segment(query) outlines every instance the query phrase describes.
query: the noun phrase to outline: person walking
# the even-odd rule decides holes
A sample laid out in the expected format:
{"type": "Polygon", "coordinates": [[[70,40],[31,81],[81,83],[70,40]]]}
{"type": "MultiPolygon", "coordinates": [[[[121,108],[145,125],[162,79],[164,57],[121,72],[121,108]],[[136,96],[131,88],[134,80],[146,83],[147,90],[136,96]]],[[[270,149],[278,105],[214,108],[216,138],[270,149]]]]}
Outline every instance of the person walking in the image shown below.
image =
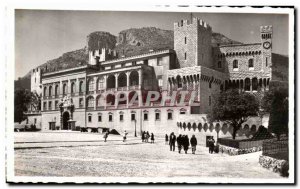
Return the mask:
{"type": "Polygon", "coordinates": [[[181,153],[182,145],[182,136],[180,133],[179,136],[177,138],[177,142],[178,152],[181,153]]]}
{"type": "Polygon", "coordinates": [[[165,143],[167,146],[169,138],[167,134],[165,136],[165,143]]]}
{"type": "Polygon", "coordinates": [[[208,139],[209,153],[211,153],[212,154],[214,150],[214,146],[215,140],[213,138],[209,138],[211,139],[208,139]]]}
{"type": "Polygon", "coordinates": [[[151,143],[154,143],[154,135],[155,134],[151,133],[151,143]]]}
{"type": "Polygon", "coordinates": [[[170,136],[169,144],[170,146],[170,151],[175,151],[175,147],[176,137],[173,131],[170,136]]]}
{"type": "Polygon", "coordinates": [[[127,138],[127,134],[128,134],[125,129],[123,137],[123,142],[125,142],[127,138]]]}
{"type": "Polygon", "coordinates": [[[195,154],[197,144],[197,140],[195,136],[196,135],[192,135],[192,137],[190,141],[192,149],[192,154],[195,154]]]}
{"type": "Polygon", "coordinates": [[[104,142],[106,142],[108,137],[109,132],[107,130],[104,134],[103,139],[104,137],[104,142]]]}
{"type": "Polygon", "coordinates": [[[189,140],[188,135],[185,135],[184,139],[182,140],[184,141],[183,144],[184,150],[186,155],[189,147],[189,140]]]}

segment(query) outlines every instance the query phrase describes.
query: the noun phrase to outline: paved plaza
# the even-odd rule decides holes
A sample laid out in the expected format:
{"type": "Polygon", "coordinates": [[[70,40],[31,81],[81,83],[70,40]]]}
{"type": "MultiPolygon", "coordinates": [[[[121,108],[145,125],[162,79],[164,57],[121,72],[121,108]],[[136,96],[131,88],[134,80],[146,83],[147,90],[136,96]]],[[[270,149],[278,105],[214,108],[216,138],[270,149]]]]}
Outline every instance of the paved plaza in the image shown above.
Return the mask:
{"type": "Polygon", "coordinates": [[[260,152],[236,156],[230,156],[226,154],[209,154],[207,148],[198,146],[197,150],[195,155],[191,154],[191,150],[186,154],[179,154],[177,150],[174,152],[169,151],[169,146],[165,144],[163,138],[157,138],[154,144],[146,143],[142,143],[139,137],[129,136],[126,142],[122,142],[122,136],[114,135],[109,135],[108,141],[104,143],[102,134],[92,133],[58,132],[50,132],[48,133],[38,132],[36,133],[15,133],[15,172],[16,176],[69,176],[122,177],[173,177],[177,176],[200,177],[216,177],[239,178],[276,178],[283,179],[280,175],[261,167],[258,162],[260,152]]]}

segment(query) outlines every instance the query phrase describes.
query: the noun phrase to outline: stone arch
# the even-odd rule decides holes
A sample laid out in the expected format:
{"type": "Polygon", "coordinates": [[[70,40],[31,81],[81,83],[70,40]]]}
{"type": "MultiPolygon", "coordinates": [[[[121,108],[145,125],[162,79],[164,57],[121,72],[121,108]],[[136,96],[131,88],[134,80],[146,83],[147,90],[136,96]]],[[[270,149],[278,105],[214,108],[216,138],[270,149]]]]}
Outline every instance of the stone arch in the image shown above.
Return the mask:
{"type": "Polygon", "coordinates": [[[250,128],[248,124],[245,124],[243,128],[243,132],[247,138],[248,137],[249,137],[251,133],[250,132],[250,128]]]}
{"type": "Polygon", "coordinates": [[[95,104],[94,103],[94,97],[92,96],[88,96],[86,100],[87,107],[89,108],[93,108],[95,104]]]}
{"type": "Polygon", "coordinates": [[[129,85],[132,86],[139,85],[139,75],[138,71],[135,70],[131,72],[129,78],[129,85]]]}
{"type": "Polygon", "coordinates": [[[255,134],[257,130],[257,126],[256,125],[252,125],[250,131],[250,132],[252,135],[255,134]]]}
{"type": "Polygon", "coordinates": [[[198,129],[200,133],[202,129],[202,124],[200,123],[198,123],[198,129]]]}
{"type": "Polygon", "coordinates": [[[106,105],[105,104],[105,100],[104,95],[98,95],[96,98],[96,106],[98,107],[106,105]]]}
{"type": "Polygon", "coordinates": [[[113,94],[108,94],[106,97],[106,104],[109,105],[115,105],[115,95],[113,94]]]}
{"type": "Polygon", "coordinates": [[[252,89],[253,91],[257,91],[258,89],[258,80],[255,76],[253,79],[252,77],[252,89]]]}
{"type": "Polygon", "coordinates": [[[117,95],[117,103],[118,105],[122,105],[127,104],[127,97],[126,93],[122,92],[119,92],[117,95]]]}
{"type": "Polygon", "coordinates": [[[210,123],[209,128],[209,129],[211,133],[214,129],[214,127],[213,123],[210,123]]]}
{"type": "Polygon", "coordinates": [[[55,95],[56,97],[59,93],[59,85],[55,85],[55,95]]]}
{"type": "Polygon", "coordinates": [[[52,96],[52,86],[50,85],[48,90],[49,94],[49,96],[52,96]]]}
{"type": "Polygon", "coordinates": [[[218,134],[221,129],[221,127],[219,123],[217,123],[215,127],[215,130],[218,134]]]}
{"type": "Polygon", "coordinates": [[[127,85],[127,75],[123,72],[121,72],[118,76],[118,87],[126,87],[127,85]]]}
{"type": "Polygon", "coordinates": [[[246,78],[245,81],[245,86],[244,90],[246,91],[250,91],[250,87],[251,83],[250,82],[250,78],[246,78]]]}
{"type": "Polygon", "coordinates": [[[177,87],[180,88],[182,88],[182,81],[180,76],[178,75],[177,74],[176,79],[177,87]]]}
{"type": "Polygon", "coordinates": [[[196,131],[197,127],[196,123],[194,122],[192,126],[193,130],[196,131]]]}
{"type": "Polygon", "coordinates": [[[97,79],[97,90],[105,89],[104,88],[104,78],[105,77],[101,76],[97,79]]]}
{"type": "Polygon", "coordinates": [[[186,129],[186,123],[184,121],[183,126],[184,132],[186,129]]]}
{"type": "Polygon", "coordinates": [[[87,83],[87,87],[88,91],[94,91],[94,78],[89,78],[87,83]]]}
{"type": "Polygon", "coordinates": [[[191,124],[192,123],[188,122],[187,127],[190,132],[191,129],[191,124]]]}
{"type": "Polygon", "coordinates": [[[79,83],[79,92],[83,92],[84,91],[83,86],[84,82],[81,80],[79,83]]]}
{"type": "Polygon", "coordinates": [[[116,79],[114,75],[112,74],[111,74],[107,77],[106,88],[109,89],[117,87],[116,86],[115,83],[116,85],[116,79]]]}
{"type": "Polygon", "coordinates": [[[75,89],[76,87],[75,82],[72,82],[71,85],[71,94],[73,94],[77,91],[75,89]]]}
{"type": "Polygon", "coordinates": [[[221,130],[222,130],[223,134],[226,134],[228,132],[228,128],[227,124],[224,123],[221,130]]]}
{"type": "Polygon", "coordinates": [[[208,124],[206,122],[203,126],[203,130],[206,132],[208,129],[208,124]]]}
{"type": "Polygon", "coordinates": [[[45,96],[49,95],[47,93],[47,87],[45,85],[44,89],[43,93],[44,91],[44,96],[45,96]]]}

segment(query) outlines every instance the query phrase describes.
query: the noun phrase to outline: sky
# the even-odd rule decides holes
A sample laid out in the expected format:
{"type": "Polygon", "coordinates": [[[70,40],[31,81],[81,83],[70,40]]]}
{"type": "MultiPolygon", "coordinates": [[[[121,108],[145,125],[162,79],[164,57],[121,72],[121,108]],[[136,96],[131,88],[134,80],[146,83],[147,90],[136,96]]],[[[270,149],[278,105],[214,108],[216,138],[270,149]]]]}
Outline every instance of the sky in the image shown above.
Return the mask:
{"type": "MultiPolygon", "coordinates": [[[[128,12],[106,11],[81,11],[47,10],[15,10],[15,79],[22,77],[32,69],[52,59],[59,58],[63,53],[83,48],[86,44],[86,36],[90,33],[96,31],[106,31],[117,36],[120,31],[131,28],[137,28],[153,26],[163,29],[173,30],[174,22],[178,22],[182,19],[190,19],[190,13],[170,12],[128,12]]],[[[288,14],[259,14],[237,13],[193,13],[193,16],[201,19],[207,22],[212,28],[213,32],[221,33],[231,39],[245,43],[253,43],[260,42],[260,34],[259,27],[262,25],[273,25],[273,52],[285,55],[288,55],[288,14]]]]}

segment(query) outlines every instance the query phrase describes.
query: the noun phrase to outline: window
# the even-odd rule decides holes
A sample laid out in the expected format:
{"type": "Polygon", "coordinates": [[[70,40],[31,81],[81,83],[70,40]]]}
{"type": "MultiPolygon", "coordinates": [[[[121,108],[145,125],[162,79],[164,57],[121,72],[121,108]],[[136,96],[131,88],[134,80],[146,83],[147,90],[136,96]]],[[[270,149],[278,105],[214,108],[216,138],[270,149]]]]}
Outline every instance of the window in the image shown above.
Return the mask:
{"type": "Polygon", "coordinates": [[[83,92],[83,81],[80,81],[79,86],[79,92],[83,92]]]}
{"type": "Polygon", "coordinates": [[[116,67],[113,65],[112,64],[111,69],[114,69],[116,67]]]}
{"type": "Polygon", "coordinates": [[[168,112],[168,120],[172,120],[173,118],[172,117],[173,113],[172,112],[168,112]]]}
{"type": "Polygon", "coordinates": [[[157,60],[157,66],[162,66],[162,57],[158,57],[157,60]]]}
{"type": "Polygon", "coordinates": [[[255,67],[254,66],[253,61],[253,59],[249,59],[248,63],[248,67],[251,68],[255,67]]]}
{"type": "Polygon", "coordinates": [[[186,112],[184,111],[180,111],[180,114],[186,114],[186,112]]]}
{"type": "Polygon", "coordinates": [[[160,120],[160,114],[161,113],[157,112],[155,114],[155,120],[160,120]]]}
{"type": "Polygon", "coordinates": [[[123,121],[124,119],[123,120],[124,116],[122,113],[120,116],[120,121],[123,121]]]}
{"type": "Polygon", "coordinates": [[[238,60],[234,60],[233,63],[233,69],[238,69],[238,60]]]}
{"type": "Polygon", "coordinates": [[[132,64],[134,67],[136,65],[136,61],[133,61],[132,64]]]}
{"type": "Polygon", "coordinates": [[[48,104],[48,110],[52,110],[52,101],[49,101],[48,104]]]}
{"type": "Polygon", "coordinates": [[[122,62],[121,67],[125,67],[125,63],[123,63],[122,62]]]}
{"type": "Polygon", "coordinates": [[[134,121],[135,119],[135,113],[132,113],[131,116],[131,121],[134,121]]]}
{"type": "Polygon", "coordinates": [[[89,97],[88,100],[88,107],[94,107],[94,98],[93,97],[89,97]]]}
{"type": "Polygon", "coordinates": [[[104,89],[104,80],[102,76],[98,81],[98,90],[104,89]]]}
{"type": "Polygon", "coordinates": [[[58,101],[55,101],[55,109],[54,107],[55,110],[58,109],[58,101]]]}
{"type": "Polygon", "coordinates": [[[98,115],[98,122],[102,122],[102,115],[98,115]]]}
{"type": "Polygon", "coordinates": [[[59,92],[59,86],[57,84],[55,87],[55,96],[57,96],[59,92]]]}
{"type": "Polygon", "coordinates": [[[187,37],[184,38],[184,43],[187,44],[187,37]]]}
{"type": "Polygon", "coordinates": [[[66,95],[67,93],[67,84],[65,82],[63,85],[63,95],[66,95]]]}
{"type": "Polygon", "coordinates": [[[52,86],[49,86],[49,96],[52,96],[52,86]]]}
{"type": "Polygon", "coordinates": [[[44,111],[47,110],[47,102],[44,102],[43,105],[43,109],[44,111]]]}
{"type": "Polygon", "coordinates": [[[143,63],[143,64],[148,66],[148,60],[144,60],[143,63]]]}
{"type": "Polygon", "coordinates": [[[209,96],[209,106],[211,106],[211,96],[209,96]]]}
{"type": "Polygon", "coordinates": [[[220,61],[218,61],[218,66],[217,64],[218,68],[222,68],[222,62],[220,61]]]}
{"type": "Polygon", "coordinates": [[[185,51],[184,56],[184,60],[188,59],[187,58],[187,53],[185,51]]]}
{"type": "Polygon", "coordinates": [[[83,98],[80,98],[79,101],[79,107],[83,107],[83,98]]]}
{"type": "Polygon", "coordinates": [[[191,106],[191,110],[190,114],[200,114],[200,106],[191,106]]]}
{"type": "Polygon", "coordinates": [[[209,82],[209,88],[213,87],[212,86],[212,82],[209,82]]]}
{"type": "Polygon", "coordinates": [[[186,114],[186,109],[182,108],[181,110],[180,108],[180,114],[186,114]]]}
{"type": "Polygon", "coordinates": [[[73,81],[71,84],[71,93],[74,94],[75,92],[75,83],[73,81]]]}
{"type": "Polygon", "coordinates": [[[144,121],[148,121],[148,113],[144,113],[144,121]]]}
{"type": "Polygon", "coordinates": [[[92,79],[90,79],[88,83],[88,87],[89,91],[94,91],[94,80],[92,79]]]}
{"type": "Polygon", "coordinates": [[[268,67],[268,57],[266,57],[266,67],[268,67]]]}
{"type": "Polygon", "coordinates": [[[47,96],[47,87],[44,87],[44,96],[47,96]]]}
{"type": "Polygon", "coordinates": [[[112,116],[112,114],[109,114],[109,122],[112,122],[113,121],[112,116]]]}
{"type": "Polygon", "coordinates": [[[88,115],[88,122],[92,122],[92,115],[88,115]]]}

